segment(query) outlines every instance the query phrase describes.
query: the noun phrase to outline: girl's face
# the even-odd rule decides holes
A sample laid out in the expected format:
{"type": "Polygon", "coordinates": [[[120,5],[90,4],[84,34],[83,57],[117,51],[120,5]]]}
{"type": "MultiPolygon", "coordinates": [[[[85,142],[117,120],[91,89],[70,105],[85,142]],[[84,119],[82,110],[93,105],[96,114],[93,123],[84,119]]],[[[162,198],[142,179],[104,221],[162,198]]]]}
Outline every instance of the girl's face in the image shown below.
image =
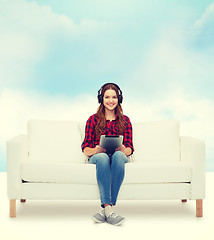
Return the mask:
{"type": "Polygon", "coordinates": [[[111,110],[109,111],[113,111],[116,108],[118,104],[118,100],[117,95],[115,91],[116,90],[110,89],[109,89],[105,91],[103,99],[103,103],[106,109],[111,110]]]}

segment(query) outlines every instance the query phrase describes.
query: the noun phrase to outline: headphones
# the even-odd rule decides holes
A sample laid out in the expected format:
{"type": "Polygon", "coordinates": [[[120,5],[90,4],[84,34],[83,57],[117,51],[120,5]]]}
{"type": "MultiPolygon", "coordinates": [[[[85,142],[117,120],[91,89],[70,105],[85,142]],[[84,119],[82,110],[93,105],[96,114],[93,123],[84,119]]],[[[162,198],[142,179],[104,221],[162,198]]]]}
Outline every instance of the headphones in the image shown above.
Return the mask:
{"type": "Polygon", "coordinates": [[[118,90],[119,94],[118,99],[118,103],[121,104],[123,100],[123,97],[122,92],[118,85],[114,83],[108,83],[104,84],[98,91],[98,95],[97,97],[98,99],[98,103],[101,103],[102,105],[103,101],[103,97],[101,93],[104,87],[109,84],[113,84],[118,90]]]}

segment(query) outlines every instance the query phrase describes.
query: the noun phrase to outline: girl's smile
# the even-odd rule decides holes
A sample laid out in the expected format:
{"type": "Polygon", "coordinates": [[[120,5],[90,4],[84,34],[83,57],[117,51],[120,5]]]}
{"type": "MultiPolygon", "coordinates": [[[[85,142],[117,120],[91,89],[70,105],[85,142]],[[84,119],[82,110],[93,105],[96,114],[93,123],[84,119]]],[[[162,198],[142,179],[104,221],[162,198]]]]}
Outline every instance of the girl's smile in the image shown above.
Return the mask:
{"type": "Polygon", "coordinates": [[[118,100],[115,90],[111,89],[109,89],[105,91],[103,99],[103,103],[106,109],[107,109],[111,111],[115,109],[116,108],[118,104],[118,100]]]}

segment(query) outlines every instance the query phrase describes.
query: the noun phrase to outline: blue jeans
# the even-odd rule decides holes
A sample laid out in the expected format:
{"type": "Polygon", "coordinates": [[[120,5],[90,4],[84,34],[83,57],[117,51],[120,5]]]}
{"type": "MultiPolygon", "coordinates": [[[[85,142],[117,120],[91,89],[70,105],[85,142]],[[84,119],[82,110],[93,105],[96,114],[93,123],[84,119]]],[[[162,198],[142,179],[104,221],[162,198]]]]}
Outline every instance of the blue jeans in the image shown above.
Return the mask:
{"type": "Polygon", "coordinates": [[[117,197],[122,183],[124,178],[125,168],[125,164],[128,160],[126,156],[123,152],[119,151],[117,151],[111,156],[109,156],[105,153],[98,153],[89,158],[89,163],[94,164],[96,164],[96,173],[97,181],[100,193],[101,205],[103,208],[105,204],[116,205],[117,197]]]}

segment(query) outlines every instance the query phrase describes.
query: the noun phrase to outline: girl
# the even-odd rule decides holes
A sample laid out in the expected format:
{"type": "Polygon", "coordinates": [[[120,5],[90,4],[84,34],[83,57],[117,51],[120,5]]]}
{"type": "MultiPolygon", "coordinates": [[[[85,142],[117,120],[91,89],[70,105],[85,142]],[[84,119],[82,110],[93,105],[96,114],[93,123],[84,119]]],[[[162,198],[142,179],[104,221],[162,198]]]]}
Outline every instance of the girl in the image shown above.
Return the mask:
{"type": "Polygon", "coordinates": [[[96,214],[92,217],[95,222],[107,222],[114,225],[119,225],[123,223],[125,219],[121,216],[114,214],[112,206],[116,205],[117,198],[119,190],[124,178],[125,164],[128,160],[127,156],[131,155],[134,152],[132,140],[132,126],[128,117],[123,114],[121,104],[123,99],[122,92],[119,87],[119,86],[113,83],[107,83],[102,86],[98,93],[98,101],[100,104],[96,113],[89,117],[86,124],[85,133],[85,138],[81,146],[84,153],[89,157],[88,162],[91,164],[96,164],[96,173],[97,181],[100,193],[102,211],[96,214]],[[105,154],[106,150],[99,145],[101,135],[123,135],[123,145],[117,148],[115,152],[111,155],[105,154]]]}

